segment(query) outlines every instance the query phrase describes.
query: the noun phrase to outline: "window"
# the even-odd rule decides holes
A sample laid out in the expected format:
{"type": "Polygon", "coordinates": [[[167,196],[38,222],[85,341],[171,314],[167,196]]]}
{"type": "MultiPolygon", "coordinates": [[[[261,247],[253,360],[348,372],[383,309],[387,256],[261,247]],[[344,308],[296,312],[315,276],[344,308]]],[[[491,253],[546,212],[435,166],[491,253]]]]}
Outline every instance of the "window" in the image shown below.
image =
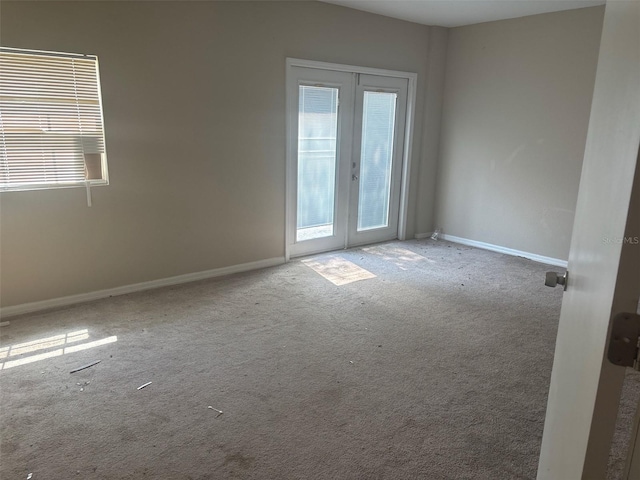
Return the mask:
{"type": "Polygon", "coordinates": [[[0,48],[0,191],[13,190],[23,190],[104,184],[108,182],[98,65],[96,56],[0,48]]]}

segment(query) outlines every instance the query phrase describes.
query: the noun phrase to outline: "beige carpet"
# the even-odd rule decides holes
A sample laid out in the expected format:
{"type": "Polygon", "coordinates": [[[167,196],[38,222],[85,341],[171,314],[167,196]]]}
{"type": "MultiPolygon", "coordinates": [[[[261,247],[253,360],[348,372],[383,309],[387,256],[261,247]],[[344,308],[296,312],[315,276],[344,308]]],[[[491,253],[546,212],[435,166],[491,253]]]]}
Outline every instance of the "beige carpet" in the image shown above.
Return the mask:
{"type": "MultiPolygon", "coordinates": [[[[550,268],[524,259],[428,240],[390,243],[313,257],[266,270],[108,299],[11,320],[11,326],[1,328],[1,479],[12,479],[87,479],[535,479],[562,290],[543,287],[544,272],[550,268]],[[69,371],[98,360],[102,363],[73,374],[69,371]]],[[[640,393],[638,376],[630,374],[612,467],[612,476],[621,470],[626,429],[640,393]]]]}

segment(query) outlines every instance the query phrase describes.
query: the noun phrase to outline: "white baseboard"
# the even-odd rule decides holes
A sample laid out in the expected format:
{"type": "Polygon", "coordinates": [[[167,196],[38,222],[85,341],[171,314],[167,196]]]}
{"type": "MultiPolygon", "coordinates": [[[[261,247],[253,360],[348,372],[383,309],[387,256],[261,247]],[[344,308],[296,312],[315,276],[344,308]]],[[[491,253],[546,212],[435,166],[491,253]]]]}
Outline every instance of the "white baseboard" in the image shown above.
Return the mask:
{"type": "Polygon", "coordinates": [[[181,275],[102,290],[52,299],[5,307],[0,309],[0,317],[4,318],[27,313],[31,313],[52,308],[71,305],[99,299],[162,287],[180,284],[237,273],[280,265],[285,263],[284,257],[276,257],[268,259],[215,269],[181,275]]]}
{"type": "Polygon", "coordinates": [[[432,237],[430,236],[434,233],[432,232],[428,232],[424,233],[418,233],[414,235],[414,238],[417,239],[422,239],[432,237]]]}
{"type": "Polygon", "coordinates": [[[445,240],[465,245],[479,248],[513,256],[523,257],[537,262],[566,268],[568,265],[568,261],[559,259],[517,250],[474,240],[471,240],[446,234],[441,234],[440,237],[445,240]]]}

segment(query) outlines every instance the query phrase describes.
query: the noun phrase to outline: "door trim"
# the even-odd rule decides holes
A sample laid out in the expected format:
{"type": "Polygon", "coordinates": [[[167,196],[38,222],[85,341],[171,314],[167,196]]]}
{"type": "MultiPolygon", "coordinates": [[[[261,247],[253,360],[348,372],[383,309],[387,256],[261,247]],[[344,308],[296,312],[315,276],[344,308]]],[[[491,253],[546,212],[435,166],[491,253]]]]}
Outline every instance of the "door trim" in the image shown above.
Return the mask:
{"type": "Polygon", "coordinates": [[[285,106],[286,114],[286,175],[285,186],[286,190],[285,203],[285,261],[290,261],[290,246],[293,242],[289,226],[293,209],[292,205],[295,200],[292,196],[295,191],[294,179],[291,174],[295,157],[294,144],[291,140],[296,134],[293,130],[295,126],[291,119],[291,108],[289,96],[291,77],[291,71],[293,67],[315,68],[317,69],[400,78],[408,79],[407,104],[405,122],[405,135],[403,149],[398,226],[398,240],[405,240],[407,236],[407,220],[413,136],[415,116],[417,73],[341,64],[331,63],[286,57],[286,66],[285,106]]]}

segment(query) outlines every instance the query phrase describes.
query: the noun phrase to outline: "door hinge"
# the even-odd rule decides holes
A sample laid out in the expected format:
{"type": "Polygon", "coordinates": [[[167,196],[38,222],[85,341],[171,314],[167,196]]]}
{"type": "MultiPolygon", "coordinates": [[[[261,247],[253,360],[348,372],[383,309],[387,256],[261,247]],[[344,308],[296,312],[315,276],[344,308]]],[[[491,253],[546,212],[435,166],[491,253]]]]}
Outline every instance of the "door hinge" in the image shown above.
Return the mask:
{"type": "Polygon", "coordinates": [[[611,363],[621,366],[632,367],[637,370],[640,370],[640,366],[638,357],[640,349],[640,314],[624,312],[616,315],[613,319],[609,343],[608,358],[611,363]]]}

